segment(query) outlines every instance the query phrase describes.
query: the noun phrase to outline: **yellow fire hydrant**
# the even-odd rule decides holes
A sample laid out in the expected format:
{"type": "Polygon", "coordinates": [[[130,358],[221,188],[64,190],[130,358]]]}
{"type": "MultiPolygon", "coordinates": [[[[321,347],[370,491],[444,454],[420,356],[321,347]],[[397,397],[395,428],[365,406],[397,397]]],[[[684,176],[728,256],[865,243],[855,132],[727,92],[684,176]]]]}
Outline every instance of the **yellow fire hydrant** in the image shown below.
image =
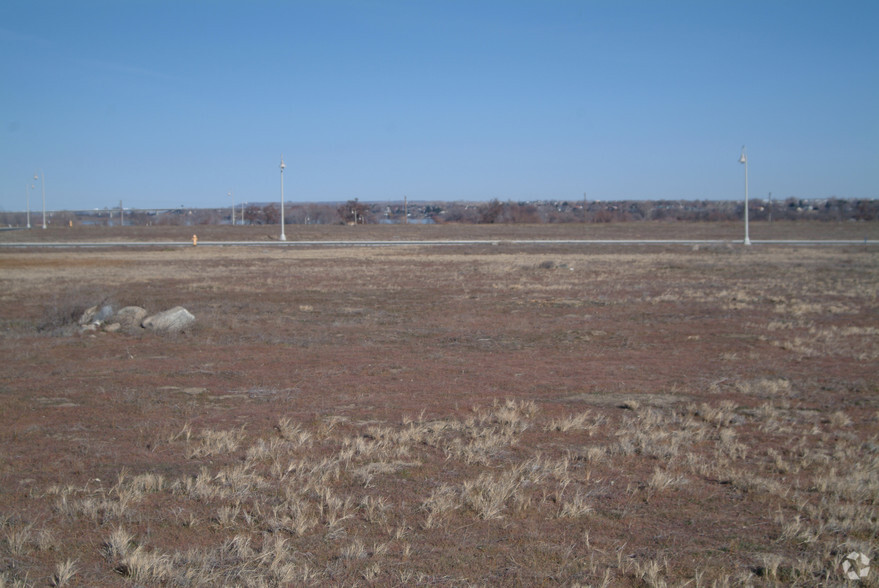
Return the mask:
{"type": "Polygon", "coordinates": [[[193,246],[197,246],[197,239],[198,241],[197,235],[194,234],[192,237],[192,240],[193,246]]]}

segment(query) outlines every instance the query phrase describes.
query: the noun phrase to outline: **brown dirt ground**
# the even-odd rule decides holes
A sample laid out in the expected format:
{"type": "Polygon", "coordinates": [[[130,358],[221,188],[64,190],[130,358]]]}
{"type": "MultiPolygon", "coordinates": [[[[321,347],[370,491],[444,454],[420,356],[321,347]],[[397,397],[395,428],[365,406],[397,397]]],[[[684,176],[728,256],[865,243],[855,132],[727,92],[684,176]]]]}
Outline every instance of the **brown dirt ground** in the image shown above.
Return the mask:
{"type": "MultiPolygon", "coordinates": [[[[67,559],[76,565],[70,585],[522,585],[841,584],[841,560],[851,549],[877,556],[879,520],[879,256],[875,247],[501,245],[497,246],[344,248],[199,247],[89,250],[0,249],[0,585],[47,585],[67,559]],[[103,301],[157,311],[182,304],[197,317],[197,326],[182,334],[72,332],[66,328],[85,308],[103,301]],[[260,443],[274,440],[285,462],[334,462],[335,474],[293,489],[270,464],[248,455],[260,443]],[[520,466],[543,472],[540,458],[560,468],[537,478],[519,471],[515,487],[494,518],[479,509],[470,484],[485,474],[498,478],[520,466]],[[159,572],[107,552],[108,536],[122,526],[135,538],[130,548],[165,557],[159,572]],[[266,514],[294,495],[318,521],[302,533],[283,530],[266,514]],[[233,468],[247,466],[252,483],[210,496],[183,489],[203,472],[216,489],[233,468]],[[242,439],[237,448],[203,455],[195,451],[211,431],[236,430],[242,439]],[[429,524],[428,496],[446,484],[458,504],[429,524]],[[149,473],[164,476],[161,488],[123,499],[134,477],[149,473]],[[279,431],[282,417],[299,424],[311,440],[295,448],[279,431]],[[415,441],[378,443],[415,422],[425,435],[415,441]],[[287,550],[272,563],[257,553],[281,537],[287,550]],[[341,521],[333,521],[331,493],[350,502],[341,521]],[[579,495],[590,507],[574,516],[559,515],[579,495]],[[583,423],[561,432],[553,424],[586,411],[583,423]],[[468,458],[462,448],[490,440],[500,444],[468,458]],[[380,517],[364,506],[364,497],[386,501],[380,517]],[[236,537],[248,540],[253,554],[230,548],[236,537]],[[242,509],[229,521],[219,512],[222,507],[242,509]],[[199,568],[203,576],[184,578],[182,570],[199,568]]],[[[595,226],[296,227],[287,238],[303,240],[358,238],[395,239],[738,238],[739,225],[637,223],[595,226]]],[[[193,227],[145,227],[134,230],[87,228],[2,232],[0,241],[137,239],[188,240],[193,227]]],[[[876,238],[878,223],[753,225],[751,238],[876,238]]],[[[270,227],[240,228],[198,227],[199,240],[259,239],[270,227]]]]}

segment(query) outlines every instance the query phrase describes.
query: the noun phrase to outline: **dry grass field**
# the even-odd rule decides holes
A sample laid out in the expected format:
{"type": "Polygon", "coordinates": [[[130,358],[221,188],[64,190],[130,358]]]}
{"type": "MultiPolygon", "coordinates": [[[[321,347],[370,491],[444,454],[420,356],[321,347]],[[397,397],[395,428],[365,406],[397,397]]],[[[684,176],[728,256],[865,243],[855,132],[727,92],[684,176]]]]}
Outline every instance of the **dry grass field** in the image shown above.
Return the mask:
{"type": "MultiPolygon", "coordinates": [[[[495,246],[277,247],[158,247],[138,249],[0,249],[0,586],[494,586],[498,585],[619,586],[843,585],[843,560],[854,550],[873,559],[872,569],[859,585],[879,586],[879,251],[874,247],[515,245],[501,242],[495,246]],[[71,328],[85,308],[100,303],[162,310],[182,304],[197,317],[196,327],[179,334],[79,332],[71,328]]],[[[308,227],[288,230],[289,239],[531,238],[739,238],[739,225],[643,224],[590,227],[308,227]]],[[[130,238],[230,240],[267,238],[272,228],[144,228],[4,232],[0,241],[130,238]]],[[[752,226],[752,238],[877,238],[877,224],[777,224],[752,226]]]]}

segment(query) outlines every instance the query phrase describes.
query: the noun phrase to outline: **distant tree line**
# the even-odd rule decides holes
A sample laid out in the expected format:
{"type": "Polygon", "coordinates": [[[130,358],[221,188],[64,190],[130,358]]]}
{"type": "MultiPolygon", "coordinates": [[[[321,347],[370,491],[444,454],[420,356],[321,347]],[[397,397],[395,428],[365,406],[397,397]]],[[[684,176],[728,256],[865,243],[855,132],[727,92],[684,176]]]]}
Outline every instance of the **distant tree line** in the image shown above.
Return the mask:
{"type": "MultiPolygon", "coordinates": [[[[361,224],[414,222],[490,224],[513,223],[598,223],[648,221],[735,221],[744,219],[744,204],[740,201],[675,200],[574,201],[570,200],[503,201],[496,199],[479,203],[458,202],[376,203],[367,203],[355,198],[340,205],[316,203],[312,204],[287,203],[284,210],[284,224],[361,224]]],[[[826,221],[879,221],[879,199],[800,199],[791,197],[783,200],[752,199],[749,203],[749,217],[752,221],[793,220],[804,219],[826,221]]],[[[103,226],[134,225],[186,225],[231,224],[231,208],[207,209],[181,209],[153,211],[125,211],[121,216],[118,208],[90,211],[52,211],[48,217],[49,224],[66,226],[70,224],[103,226]]],[[[236,208],[235,224],[260,225],[280,224],[281,220],[280,204],[248,204],[242,212],[240,207],[236,208]]],[[[26,226],[25,212],[0,212],[0,226],[26,226]]],[[[31,211],[31,226],[40,226],[42,221],[41,211],[31,211]]]]}
{"type": "MultiPolygon", "coordinates": [[[[550,200],[519,202],[492,200],[486,203],[446,203],[441,210],[428,206],[432,210],[424,213],[437,223],[448,222],[489,224],[498,223],[568,223],[577,222],[598,223],[644,221],[735,221],[744,219],[744,203],[739,201],[679,200],[567,201],[550,200]]],[[[749,219],[757,221],[806,219],[828,221],[848,220],[869,221],[879,220],[879,200],[846,199],[834,198],[814,200],[792,198],[772,201],[752,198],[749,203],[749,219]]]]}

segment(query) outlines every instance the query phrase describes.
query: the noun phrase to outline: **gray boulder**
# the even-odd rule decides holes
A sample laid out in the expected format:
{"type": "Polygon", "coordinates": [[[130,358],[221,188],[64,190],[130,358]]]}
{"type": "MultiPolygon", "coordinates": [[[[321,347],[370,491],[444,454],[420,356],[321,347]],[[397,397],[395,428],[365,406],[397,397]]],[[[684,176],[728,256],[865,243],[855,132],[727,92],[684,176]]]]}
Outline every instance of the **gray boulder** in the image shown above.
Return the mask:
{"type": "Polygon", "coordinates": [[[143,320],[142,326],[153,331],[170,333],[182,331],[195,323],[195,317],[183,307],[178,306],[168,310],[151,316],[143,320]]]}
{"type": "Polygon", "coordinates": [[[87,309],[79,319],[79,325],[101,324],[113,315],[113,308],[109,305],[103,305],[101,306],[94,306],[87,309]]]}
{"type": "Polygon", "coordinates": [[[148,315],[147,309],[137,306],[128,306],[119,310],[113,318],[113,322],[119,324],[121,329],[128,331],[134,331],[141,328],[141,324],[148,315]]]}

